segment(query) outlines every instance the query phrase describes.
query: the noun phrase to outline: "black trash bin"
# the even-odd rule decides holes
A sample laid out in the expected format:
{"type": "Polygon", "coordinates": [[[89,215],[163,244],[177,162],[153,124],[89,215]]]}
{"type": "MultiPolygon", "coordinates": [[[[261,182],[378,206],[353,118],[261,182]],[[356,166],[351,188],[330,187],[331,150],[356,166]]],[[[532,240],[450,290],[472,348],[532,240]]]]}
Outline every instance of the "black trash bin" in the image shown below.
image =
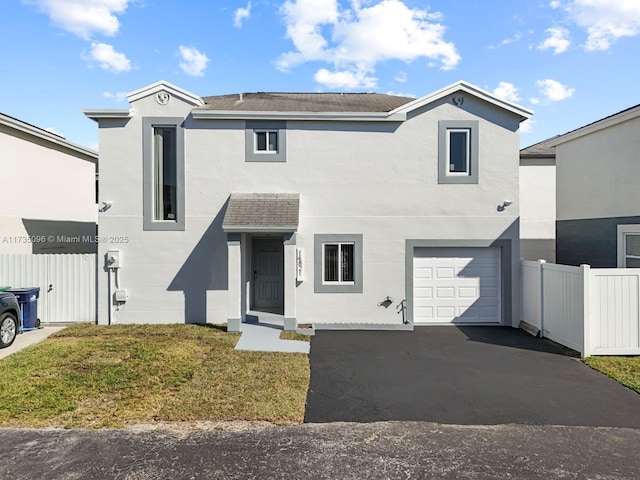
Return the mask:
{"type": "Polygon", "coordinates": [[[40,321],[37,317],[37,309],[40,287],[29,287],[25,288],[12,288],[8,291],[16,296],[20,305],[22,316],[22,323],[21,330],[25,331],[28,330],[32,330],[40,326],[40,321]]]}

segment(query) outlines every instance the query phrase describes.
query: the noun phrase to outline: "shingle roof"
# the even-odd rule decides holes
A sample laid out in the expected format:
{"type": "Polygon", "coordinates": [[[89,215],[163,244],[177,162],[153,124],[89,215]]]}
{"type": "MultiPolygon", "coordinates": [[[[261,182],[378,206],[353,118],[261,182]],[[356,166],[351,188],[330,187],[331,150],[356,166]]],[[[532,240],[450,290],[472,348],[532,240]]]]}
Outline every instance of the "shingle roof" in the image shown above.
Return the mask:
{"type": "Polygon", "coordinates": [[[277,231],[296,231],[299,223],[299,193],[232,193],[230,197],[222,224],[223,230],[229,232],[258,231],[272,230],[277,231]]]}
{"type": "Polygon", "coordinates": [[[555,146],[551,146],[547,143],[559,136],[557,135],[547,139],[525,148],[520,150],[520,158],[555,158],[555,146]]]}
{"type": "Polygon", "coordinates": [[[388,112],[414,100],[414,98],[372,93],[279,93],[260,92],[256,93],[250,93],[203,97],[205,104],[201,109],[209,110],[236,111],[267,111],[290,112],[388,112]]]}

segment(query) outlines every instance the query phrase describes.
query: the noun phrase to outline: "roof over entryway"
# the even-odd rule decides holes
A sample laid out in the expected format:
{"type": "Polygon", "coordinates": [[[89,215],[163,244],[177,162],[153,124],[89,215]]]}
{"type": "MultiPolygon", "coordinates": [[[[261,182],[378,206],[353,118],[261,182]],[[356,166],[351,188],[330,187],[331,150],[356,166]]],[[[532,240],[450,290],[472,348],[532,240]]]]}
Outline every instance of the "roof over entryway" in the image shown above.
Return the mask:
{"type": "Polygon", "coordinates": [[[299,193],[232,193],[229,199],[222,225],[223,231],[236,233],[251,232],[293,232],[297,231],[299,220],[299,193]]]}

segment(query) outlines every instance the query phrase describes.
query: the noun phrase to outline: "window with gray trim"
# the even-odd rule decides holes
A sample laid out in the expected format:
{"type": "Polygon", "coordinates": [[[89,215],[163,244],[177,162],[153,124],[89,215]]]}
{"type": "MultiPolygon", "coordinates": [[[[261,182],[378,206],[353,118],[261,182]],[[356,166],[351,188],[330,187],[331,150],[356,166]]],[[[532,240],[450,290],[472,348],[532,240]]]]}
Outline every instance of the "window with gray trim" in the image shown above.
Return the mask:
{"type": "Polygon", "coordinates": [[[184,130],[182,126],[183,118],[177,117],[143,117],[143,230],[185,230],[184,185],[184,130]]]}
{"type": "Polygon", "coordinates": [[[479,122],[474,120],[466,121],[439,121],[438,148],[438,184],[477,184],[479,168],[478,160],[479,130],[479,122]]]}
{"type": "Polygon", "coordinates": [[[248,162],[286,162],[286,121],[247,121],[245,131],[245,160],[248,162]]]}
{"type": "Polygon", "coordinates": [[[363,289],[362,262],[362,242],[363,236],[359,234],[315,234],[314,239],[314,293],[362,293],[363,289]]]}

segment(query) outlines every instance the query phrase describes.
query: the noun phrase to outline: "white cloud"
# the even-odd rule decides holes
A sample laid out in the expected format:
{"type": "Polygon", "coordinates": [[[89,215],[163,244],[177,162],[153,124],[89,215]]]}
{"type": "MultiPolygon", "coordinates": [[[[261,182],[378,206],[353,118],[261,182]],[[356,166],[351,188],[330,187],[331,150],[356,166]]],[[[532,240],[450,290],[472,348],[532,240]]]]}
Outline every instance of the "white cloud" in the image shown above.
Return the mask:
{"type": "Polygon", "coordinates": [[[366,72],[358,71],[335,71],[331,72],[326,69],[319,69],[314,76],[314,80],[325,87],[332,89],[355,89],[357,88],[374,90],[377,85],[377,78],[369,77],[366,72]]]}
{"type": "Polygon", "coordinates": [[[252,3],[248,1],[247,7],[241,8],[243,7],[237,9],[234,14],[234,26],[241,29],[243,20],[248,19],[250,16],[252,3]]]}
{"type": "Polygon", "coordinates": [[[533,125],[535,124],[535,120],[531,119],[527,119],[520,123],[520,133],[531,133],[533,130],[533,125]]]}
{"type": "Polygon", "coordinates": [[[512,84],[507,82],[500,82],[498,87],[493,90],[493,93],[498,97],[504,100],[511,102],[516,102],[520,100],[518,93],[518,89],[512,84]]]}
{"type": "Polygon", "coordinates": [[[556,9],[560,7],[561,6],[561,2],[558,0],[551,0],[549,4],[552,9],[556,9]]]}
{"type": "Polygon", "coordinates": [[[183,71],[185,73],[192,76],[203,76],[208,63],[210,59],[203,53],[199,52],[196,48],[180,45],[179,48],[181,60],[180,67],[183,71]]]}
{"type": "Polygon", "coordinates": [[[93,62],[97,62],[103,70],[119,73],[131,70],[131,65],[125,54],[115,51],[112,45],[96,42],[91,43],[91,50],[89,54],[83,53],[82,57],[86,61],[93,62]]]}
{"type": "Polygon", "coordinates": [[[552,102],[561,101],[571,97],[576,90],[573,88],[569,88],[556,80],[548,79],[538,80],[535,84],[547,101],[552,102]]]}
{"type": "Polygon", "coordinates": [[[116,14],[124,13],[129,3],[136,0],[23,0],[29,4],[36,5],[40,11],[49,16],[53,24],[84,39],[89,40],[96,33],[111,36],[118,32],[120,24],[116,14]]]}
{"type": "Polygon", "coordinates": [[[531,97],[530,100],[529,100],[532,105],[537,105],[541,102],[540,101],[539,99],[535,97],[531,97]]]}
{"type": "Polygon", "coordinates": [[[571,44],[571,40],[569,38],[569,30],[561,27],[553,27],[546,30],[549,35],[549,37],[537,47],[540,50],[553,49],[553,53],[557,54],[565,52],[571,44]]]}
{"type": "MultiPolygon", "coordinates": [[[[409,8],[402,0],[363,1],[350,0],[350,8],[341,8],[337,0],[287,0],[280,10],[287,27],[287,37],[291,39],[296,50],[282,54],[277,63],[279,70],[287,70],[297,65],[311,61],[322,61],[333,65],[333,76],[358,78],[365,82],[352,88],[365,87],[372,84],[370,74],[374,72],[376,64],[388,60],[399,60],[409,63],[421,57],[438,61],[443,70],[453,69],[461,59],[453,43],[444,40],[445,27],[440,23],[442,16],[438,13],[431,13],[426,9],[409,8]]],[[[327,78],[328,69],[321,69],[315,77],[327,78]]]]}
{"type": "Polygon", "coordinates": [[[586,29],[588,36],[584,48],[588,51],[608,50],[619,38],[627,36],[636,36],[640,34],[640,2],[636,0],[572,0],[566,5],[565,9],[568,13],[571,20],[579,26],[586,29]]]}
{"type": "Polygon", "coordinates": [[[127,93],[125,92],[114,92],[106,91],[103,93],[103,97],[117,102],[120,103],[125,101],[127,97],[127,93]]]}
{"type": "Polygon", "coordinates": [[[403,83],[407,81],[407,73],[403,71],[400,71],[393,77],[396,82],[403,83]]]}

